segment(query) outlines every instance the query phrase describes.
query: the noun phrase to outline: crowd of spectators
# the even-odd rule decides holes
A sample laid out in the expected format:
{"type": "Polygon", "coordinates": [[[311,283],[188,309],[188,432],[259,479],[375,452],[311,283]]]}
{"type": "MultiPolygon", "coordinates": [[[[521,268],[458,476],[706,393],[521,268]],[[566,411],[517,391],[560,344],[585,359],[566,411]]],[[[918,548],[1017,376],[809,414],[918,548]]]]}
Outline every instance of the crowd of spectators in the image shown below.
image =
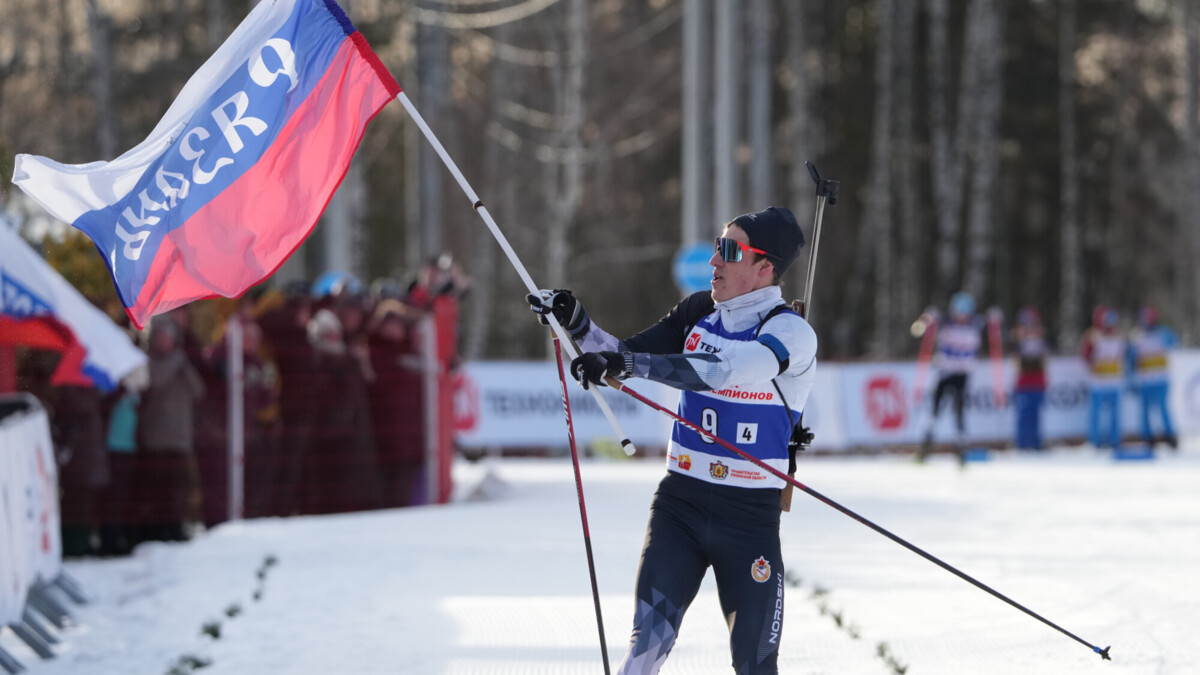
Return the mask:
{"type": "MultiPolygon", "coordinates": [[[[240,326],[243,363],[244,517],[263,517],[329,513],[405,506],[426,502],[423,382],[424,369],[416,327],[429,315],[449,313],[456,324],[457,301],[470,284],[447,255],[428,262],[410,284],[384,278],[366,288],[349,274],[327,274],[313,283],[295,282],[280,288],[257,288],[239,300],[198,302],[155,317],[146,331],[135,336],[148,354],[148,366],[123,379],[120,389],[106,394],[89,387],[49,386],[55,355],[33,351],[21,355],[18,387],[37,395],[49,412],[59,464],[64,550],[66,555],[123,554],[145,540],[182,540],[230,518],[227,325],[234,321],[240,326]]],[[[455,336],[438,334],[436,365],[445,373],[459,367],[455,336]]]]}

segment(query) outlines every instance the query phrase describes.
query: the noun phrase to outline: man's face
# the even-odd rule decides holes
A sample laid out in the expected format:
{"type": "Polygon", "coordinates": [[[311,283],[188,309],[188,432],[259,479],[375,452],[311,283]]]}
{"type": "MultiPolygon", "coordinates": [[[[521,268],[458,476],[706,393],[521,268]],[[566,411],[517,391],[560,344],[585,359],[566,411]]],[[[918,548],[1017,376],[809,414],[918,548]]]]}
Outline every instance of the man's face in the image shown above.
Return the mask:
{"type": "MultiPolygon", "coordinates": [[[[717,302],[723,302],[771,284],[773,271],[771,263],[760,255],[744,251],[741,260],[737,262],[726,262],[715,250],[709,262],[714,268],[711,282],[712,298],[717,302]]],[[[722,237],[734,239],[744,244],[750,243],[746,234],[738,225],[729,225],[723,233],[722,237]]]]}

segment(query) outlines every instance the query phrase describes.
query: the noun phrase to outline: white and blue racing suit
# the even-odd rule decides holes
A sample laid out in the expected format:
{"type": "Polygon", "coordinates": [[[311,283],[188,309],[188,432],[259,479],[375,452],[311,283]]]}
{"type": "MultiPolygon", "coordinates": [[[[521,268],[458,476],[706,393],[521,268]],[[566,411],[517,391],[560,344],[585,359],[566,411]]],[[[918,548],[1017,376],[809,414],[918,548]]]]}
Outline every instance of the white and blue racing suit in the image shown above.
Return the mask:
{"type": "MultiPolygon", "coordinates": [[[[780,491],[785,481],[677,422],[669,443],[667,472],[654,497],[637,579],[637,603],[630,646],[619,673],[657,673],[674,644],[684,612],[695,597],[708,566],[714,567],[721,605],[729,626],[732,661],[736,673],[776,673],[783,616],[784,572],[779,539],[780,491]]],[[[585,351],[633,351],[633,375],[681,389],[679,415],[785,474],[789,466],[788,442],[812,387],[815,374],[817,339],[812,327],[795,312],[772,310],[784,304],[779,286],[769,286],[715,305],[706,291],[685,298],[655,325],[621,342],[593,325],[579,343],[585,351]]]]}

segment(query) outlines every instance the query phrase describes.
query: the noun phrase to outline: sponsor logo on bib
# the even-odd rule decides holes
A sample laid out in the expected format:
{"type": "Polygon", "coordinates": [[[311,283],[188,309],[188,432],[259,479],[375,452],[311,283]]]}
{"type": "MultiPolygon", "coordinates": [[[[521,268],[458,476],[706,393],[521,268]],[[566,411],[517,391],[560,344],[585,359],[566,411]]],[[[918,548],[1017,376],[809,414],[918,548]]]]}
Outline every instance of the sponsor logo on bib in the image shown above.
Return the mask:
{"type": "Polygon", "coordinates": [[[712,478],[719,480],[724,480],[729,474],[729,467],[718,460],[717,462],[710,463],[709,471],[712,478]]]}

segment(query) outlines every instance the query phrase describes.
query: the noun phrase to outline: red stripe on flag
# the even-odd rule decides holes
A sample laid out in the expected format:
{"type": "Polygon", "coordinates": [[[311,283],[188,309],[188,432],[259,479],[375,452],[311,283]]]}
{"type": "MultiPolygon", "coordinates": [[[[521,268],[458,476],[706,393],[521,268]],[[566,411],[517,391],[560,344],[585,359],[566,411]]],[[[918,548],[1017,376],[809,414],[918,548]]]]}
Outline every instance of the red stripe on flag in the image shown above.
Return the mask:
{"type": "Polygon", "coordinates": [[[387,88],[389,95],[393,98],[400,94],[402,90],[389,71],[369,45],[362,33],[356,31],[349,36],[358,49],[360,54],[375,70],[380,80],[387,88]]]}
{"type": "Polygon", "coordinates": [[[236,297],[255,284],[272,275],[308,236],[343,178],[368,123],[394,96],[391,89],[400,90],[390,75],[381,82],[378,59],[365,59],[359,41],[345,40],[328,71],[258,162],[236,181],[163,240],[136,303],[126,311],[139,329],[151,316],[199,299],[219,296],[236,297]]]}
{"type": "Polygon", "coordinates": [[[0,314],[0,345],[13,345],[60,352],[61,357],[51,378],[51,384],[58,386],[70,385],[92,387],[95,383],[81,371],[87,354],[86,348],[80,344],[71,328],[53,316],[49,315],[42,315],[20,319],[0,314]]]}

